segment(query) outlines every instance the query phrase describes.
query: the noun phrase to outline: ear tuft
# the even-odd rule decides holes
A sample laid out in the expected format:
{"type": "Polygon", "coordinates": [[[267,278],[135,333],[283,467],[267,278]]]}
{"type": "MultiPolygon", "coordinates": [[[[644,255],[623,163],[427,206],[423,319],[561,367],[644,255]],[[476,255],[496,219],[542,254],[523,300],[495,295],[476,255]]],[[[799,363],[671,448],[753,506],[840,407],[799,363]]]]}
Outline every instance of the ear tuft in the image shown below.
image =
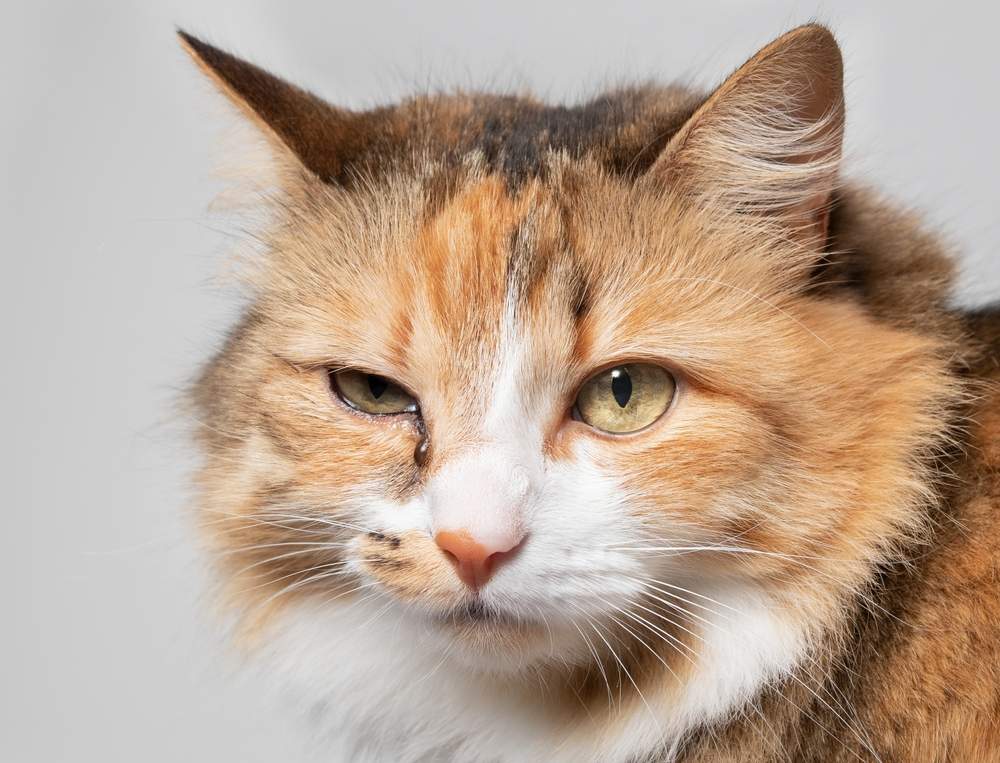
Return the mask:
{"type": "Polygon", "coordinates": [[[831,33],[822,26],[810,25],[795,29],[765,47],[725,81],[674,136],[651,171],[677,187],[739,211],[779,217],[795,235],[815,244],[817,240],[825,240],[830,199],[836,183],[843,143],[844,111],[841,53],[831,33]]]}
{"type": "Polygon", "coordinates": [[[179,28],[177,33],[182,45],[201,70],[234,105],[257,126],[279,152],[290,153],[305,168],[324,180],[337,181],[342,179],[351,157],[363,150],[367,140],[358,115],[332,106],[313,94],[288,83],[256,66],[205,42],[179,28]]]}

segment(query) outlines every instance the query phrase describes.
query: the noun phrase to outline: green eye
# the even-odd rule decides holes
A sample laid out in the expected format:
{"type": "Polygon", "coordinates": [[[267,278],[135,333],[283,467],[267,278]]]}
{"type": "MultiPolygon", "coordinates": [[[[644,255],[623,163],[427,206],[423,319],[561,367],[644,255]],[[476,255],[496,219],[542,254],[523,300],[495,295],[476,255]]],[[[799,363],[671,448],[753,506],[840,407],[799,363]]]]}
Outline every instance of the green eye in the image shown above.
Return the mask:
{"type": "Polygon", "coordinates": [[[414,412],[418,410],[417,401],[398,385],[385,377],[349,369],[330,373],[331,383],[340,398],[350,406],[363,412],[375,415],[387,415],[414,412]]]}
{"type": "Polygon", "coordinates": [[[637,363],[617,366],[604,370],[586,382],[581,389],[576,400],[575,411],[584,422],[599,430],[611,433],[625,433],[637,431],[656,421],[668,408],[675,394],[676,385],[672,376],[662,367],[650,364],[637,363]]]}

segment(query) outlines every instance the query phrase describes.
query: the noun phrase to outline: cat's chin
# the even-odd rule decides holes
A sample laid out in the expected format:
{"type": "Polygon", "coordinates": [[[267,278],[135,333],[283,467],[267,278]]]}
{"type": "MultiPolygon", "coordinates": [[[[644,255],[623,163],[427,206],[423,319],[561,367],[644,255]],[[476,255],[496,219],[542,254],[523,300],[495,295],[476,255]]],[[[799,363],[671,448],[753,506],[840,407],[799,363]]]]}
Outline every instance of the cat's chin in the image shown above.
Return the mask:
{"type": "Polygon", "coordinates": [[[469,669],[488,672],[515,673],[551,660],[556,657],[553,650],[559,639],[546,624],[539,620],[526,619],[513,613],[485,605],[476,598],[446,611],[431,615],[432,626],[452,656],[469,669]]]}

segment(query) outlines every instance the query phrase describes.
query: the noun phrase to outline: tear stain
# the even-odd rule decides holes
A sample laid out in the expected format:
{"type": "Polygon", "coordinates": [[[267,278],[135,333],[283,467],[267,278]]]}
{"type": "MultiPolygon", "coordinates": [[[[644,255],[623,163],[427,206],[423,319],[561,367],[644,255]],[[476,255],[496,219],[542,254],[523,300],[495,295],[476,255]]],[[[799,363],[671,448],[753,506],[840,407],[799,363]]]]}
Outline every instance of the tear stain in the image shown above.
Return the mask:
{"type": "Polygon", "coordinates": [[[426,465],[429,455],[429,439],[424,433],[415,448],[413,456],[415,462],[417,466],[422,467],[426,465]]]}

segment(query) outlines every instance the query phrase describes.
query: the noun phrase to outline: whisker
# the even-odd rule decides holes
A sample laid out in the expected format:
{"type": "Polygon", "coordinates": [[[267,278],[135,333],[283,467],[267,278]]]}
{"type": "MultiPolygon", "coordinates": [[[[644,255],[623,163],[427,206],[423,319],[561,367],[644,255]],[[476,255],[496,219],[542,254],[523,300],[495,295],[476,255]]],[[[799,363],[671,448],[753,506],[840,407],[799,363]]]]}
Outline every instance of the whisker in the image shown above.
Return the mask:
{"type": "MultiPolygon", "coordinates": [[[[350,563],[349,561],[339,561],[322,564],[285,574],[273,579],[269,579],[257,585],[249,587],[237,592],[240,595],[271,586],[289,578],[300,576],[313,571],[344,567],[350,563]]],[[[333,577],[324,575],[319,577],[311,576],[303,581],[303,585],[327,577],[333,577]]]]}
{"type": "Polygon", "coordinates": [[[234,519],[254,519],[258,521],[265,522],[270,519],[293,519],[309,523],[352,530],[356,532],[369,533],[376,533],[377,531],[360,525],[336,520],[324,515],[305,515],[273,510],[244,515],[236,513],[205,509],[207,513],[218,514],[225,518],[234,519]]]}
{"type": "Polygon", "coordinates": [[[247,552],[280,547],[300,547],[299,551],[291,552],[284,556],[291,556],[314,551],[335,550],[349,547],[350,543],[334,542],[296,541],[283,541],[270,543],[241,546],[219,552],[215,555],[222,557],[240,554],[246,554],[247,552]]]}
{"type": "Polygon", "coordinates": [[[571,623],[583,639],[594,658],[594,661],[606,685],[608,697],[609,708],[613,707],[613,696],[609,681],[603,666],[603,663],[592,643],[575,622],[571,620],[571,623]]]}
{"type": "Polygon", "coordinates": [[[347,574],[352,574],[351,570],[337,570],[333,571],[317,574],[285,586],[281,589],[270,596],[263,602],[261,606],[265,606],[279,597],[321,580],[327,579],[347,574]]]}
{"type": "MultiPolygon", "coordinates": [[[[666,638],[668,645],[694,664],[693,660],[671,642],[676,640],[664,631],[645,619],[637,616],[627,610],[608,604],[625,616],[629,617],[654,632],[654,635],[660,635],[666,638]]],[[[671,674],[675,678],[679,678],[674,670],[664,661],[660,655],[653,650],[626,625],[612,615],[608,615],[618,624],[633,635],[644,646],[658,659],[671,674]]]]}
{"type": "MultiPolygon", "coordinates": [[[[590,622],[591,627],[606,645],[610,651],[613,658],[617,663],[620,669],[625,675],[627,679],[636,691],[648,711],[655,722],[659,722],[641,691],[630,673],[624,663],[610,644],[599,631],[597,626],[592,620],[590,622]]],[[[619,673],[619,711],[623,710],[622,688],[619,673]]]]}

